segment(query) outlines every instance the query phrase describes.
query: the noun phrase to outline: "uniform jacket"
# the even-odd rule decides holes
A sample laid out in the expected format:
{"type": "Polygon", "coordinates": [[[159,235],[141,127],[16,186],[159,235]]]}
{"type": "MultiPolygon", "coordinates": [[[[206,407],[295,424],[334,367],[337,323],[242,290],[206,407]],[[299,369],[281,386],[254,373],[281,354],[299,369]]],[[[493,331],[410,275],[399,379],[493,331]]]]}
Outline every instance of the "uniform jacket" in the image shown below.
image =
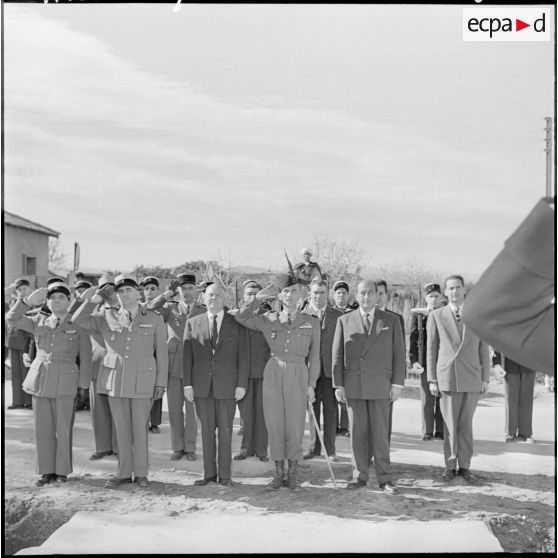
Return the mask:
{"type": "MultiPolygon", "coordinates": [[[[326,304],[325,313],[321,322],[320,347],[321,371],[321,375],[331,379],[332,376],[332,346],[338,318],[343,315],[343,312],[334,308],[326,304]]],[[[306,312],[315,315],[312,307],[308,307],[306,312]]]]}
{"type": "MultiPolygon", "coordinates": [[[[263,373],[266,365],[270,357],[270,348],[262,332],[240,326],[245,330],[248,340],[249,362],[249,378],[263,378],[263,373]]],[[[255,314],[260,315],[268,311],[260,306],[255,314]]],[[[240,311],[236,309],[230,312],[231,315],[235,315],[240,311]]]]}
{"type": "Polygon", "coordinates": [[[406,371],[406,361],[403,334],[398,316],[375,308],[370,334],[366,335],[360,311],[351,312],[338,318],[333,344],[332,356],[333,360],[333,387],[344,387],[347,399],[389,399],[391,384],[403,385],[406,371]]]}
{"type": "Polygon", "coordinates": [[[30,308],[22,301],[18,301],[10,310],[7,315],[8,322],[11,326],[16,327],[34,335],[36,346],[36,354],[23,385],[23,390],[34,396],[54,398],[61,397],[76,397],[78,387],[88,388],[91,379],[92,351],[89,333],[70,320],[69,315],[56,327],[57,318],[53,315],[47,317],[39,314],[29,317],[24,315],[30,308]]]}
{"type": "Polygon", "coordinates": [[[97,385],[110,396],[128,398],[152,398],[155,386],[166,387],[168,376],[168,357],[166,329],[162,317],[141,305],[132,323],[128,326],[124,309],[106,309],[100,314],[91,314],[96,305],[86,301],[74,315],[74,322],[88,330],[93,334],[97,333],[102,336],[106,350],[99,373],[97,385]]]}
{"type": "Polygon", "coordinates": [[[437,381],[440,391],[467,392],[481,392],[482,382],[489,382],[490,364],[489,346],[476,335],[463,321],[463,336],[460,333],[453,313],[449,305],[430,311],[427,322],[427,381],[437,381]]]}
{"type": "Polygon", "coordinates": [[[162,306],[158,296],[153,305],[149,307],[161,315],[166,323],[168,339],[167,343],[169,355],[169,376],[183,378],[184,371],[183,366],[184,333],[187,320],[190,318],[207,312],[206,307],[196,301],[186,309],[185,305],[181,302],[166,302],[162,306]]]}
{"type": "Polygon", "coordinates": [[[418,362],[422,367],[426,369],[426,354],[427,350],[426,346],[427,332],[426,328],[427,316],[422,314],[414,313],[412,315],[410,335],[409,358],[411,364],[418,362]],[[421,335],[422,331],[422,340],[420,339],[421,335]]]}
{"type": "Polygon", "coordinates": [[[240,324],[248,328],[262,332],[270,348],[270,357],[274,356],[287,363],[304,364],[308,367],[308,386],[315,388],[317,380],[320,374],[320,324],[317,317],[303,312],[296,312],[291,324],[288,324],[288,315],[284,310],[279,313],[275,311],[268,311],[258,315],[254,315],[252,306],[243,304],[235,318],[240,324]]]}
{"type": "Polygon", "coordinates": [[[213,387],[213,395],[215,399],[234,399],[236,387],[246,388],[248,381],[248,355],[247,336],[231,315],[225,311],[219,332],[215,353],[213,353],[211,344],[209,319],[206,313],[187,319],[184,335],[183,360],[184,386],[193,386],[194,394],[196,398],[209,396],[210,387],[213,387]]]}

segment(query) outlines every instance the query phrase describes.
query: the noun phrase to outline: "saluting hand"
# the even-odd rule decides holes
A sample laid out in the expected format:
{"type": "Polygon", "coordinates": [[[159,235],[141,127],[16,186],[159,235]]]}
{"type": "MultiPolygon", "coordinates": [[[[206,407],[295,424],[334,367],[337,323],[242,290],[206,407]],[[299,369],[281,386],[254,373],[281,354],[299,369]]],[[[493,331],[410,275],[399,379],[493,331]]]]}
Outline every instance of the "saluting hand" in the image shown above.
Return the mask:
{"type": "Polygon", "coordinates": [[[42,287],[35,290],[25,299],[25,303],[30,306],[37,306],[41,305],[46,301],[47,297],[47,287],[42,287]]]}
{"type": "Polygon", "coordinates": [[[236,387],[235,390],[235,400],[238,401],[242,399],[245,395],[246,391],[246,389],[241,387],[236,387]]]}
{"type": "Polygon", "coordinates": [[[79,298],[82,301],[87,301],[91,300],[94,295],[96,295],[98,288],[94,286],[87,288],[84,292],[83,292],[79,298]]]}

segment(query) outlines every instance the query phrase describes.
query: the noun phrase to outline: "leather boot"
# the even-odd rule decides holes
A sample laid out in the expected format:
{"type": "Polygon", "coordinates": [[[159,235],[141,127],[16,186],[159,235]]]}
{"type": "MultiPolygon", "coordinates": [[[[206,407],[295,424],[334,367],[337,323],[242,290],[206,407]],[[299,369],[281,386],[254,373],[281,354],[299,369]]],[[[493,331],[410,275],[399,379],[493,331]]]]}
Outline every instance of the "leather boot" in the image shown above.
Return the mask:
{"type": "Polygon", "coordinates": [[[271,482],[268,486],[268,489],[273,490],[279,489],[282,486],[284,473],[284,459],[279,461],[275,461],[275,475],[271,482]]]}
{"type": "Polygon", "coordinates": [[[288,460],[288,465],[287,486],[291,489],[295,489],[297,485],[297,472],[298,460],[288,460]]]}

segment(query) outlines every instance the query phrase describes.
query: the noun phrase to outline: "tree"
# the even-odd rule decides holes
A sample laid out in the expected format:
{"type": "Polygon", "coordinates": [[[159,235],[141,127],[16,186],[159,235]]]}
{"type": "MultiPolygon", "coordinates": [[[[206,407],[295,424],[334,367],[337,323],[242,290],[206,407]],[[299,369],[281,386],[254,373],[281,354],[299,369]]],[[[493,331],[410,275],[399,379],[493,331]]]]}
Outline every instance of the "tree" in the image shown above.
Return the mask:
{"type": "Polygon", "coordinates": [[[59,238],[49,237],[49,242],[48,265],[50,270],[60,271],[64,269],[66,260],[66,256],[64,252],[59,238]]]}

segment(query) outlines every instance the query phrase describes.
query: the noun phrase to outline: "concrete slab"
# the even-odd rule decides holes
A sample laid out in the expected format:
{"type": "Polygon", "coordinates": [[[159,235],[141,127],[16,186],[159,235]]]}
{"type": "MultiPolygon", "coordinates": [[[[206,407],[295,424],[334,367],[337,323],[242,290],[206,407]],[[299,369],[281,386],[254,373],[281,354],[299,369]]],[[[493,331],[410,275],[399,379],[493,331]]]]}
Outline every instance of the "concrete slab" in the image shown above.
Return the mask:
{"type": "Polygon", "coordinates": [[[23,549],[16,555],[51,554],[173,554],[220,553],[225,554],[252,553],[442,553],[455,551],[467,553],[488,552],[502,552],[501,546],[488,527],[481,521],[439,521],[423,522],[405,519],[382,521],[346,519],[317,513],[292,513],[270,514],[261,513],[221,514],[209,513],[183,514],[173,517],[161,514],[138,512],[123,515],[104,512],[79,512],[40,546],[23,549]]]}

